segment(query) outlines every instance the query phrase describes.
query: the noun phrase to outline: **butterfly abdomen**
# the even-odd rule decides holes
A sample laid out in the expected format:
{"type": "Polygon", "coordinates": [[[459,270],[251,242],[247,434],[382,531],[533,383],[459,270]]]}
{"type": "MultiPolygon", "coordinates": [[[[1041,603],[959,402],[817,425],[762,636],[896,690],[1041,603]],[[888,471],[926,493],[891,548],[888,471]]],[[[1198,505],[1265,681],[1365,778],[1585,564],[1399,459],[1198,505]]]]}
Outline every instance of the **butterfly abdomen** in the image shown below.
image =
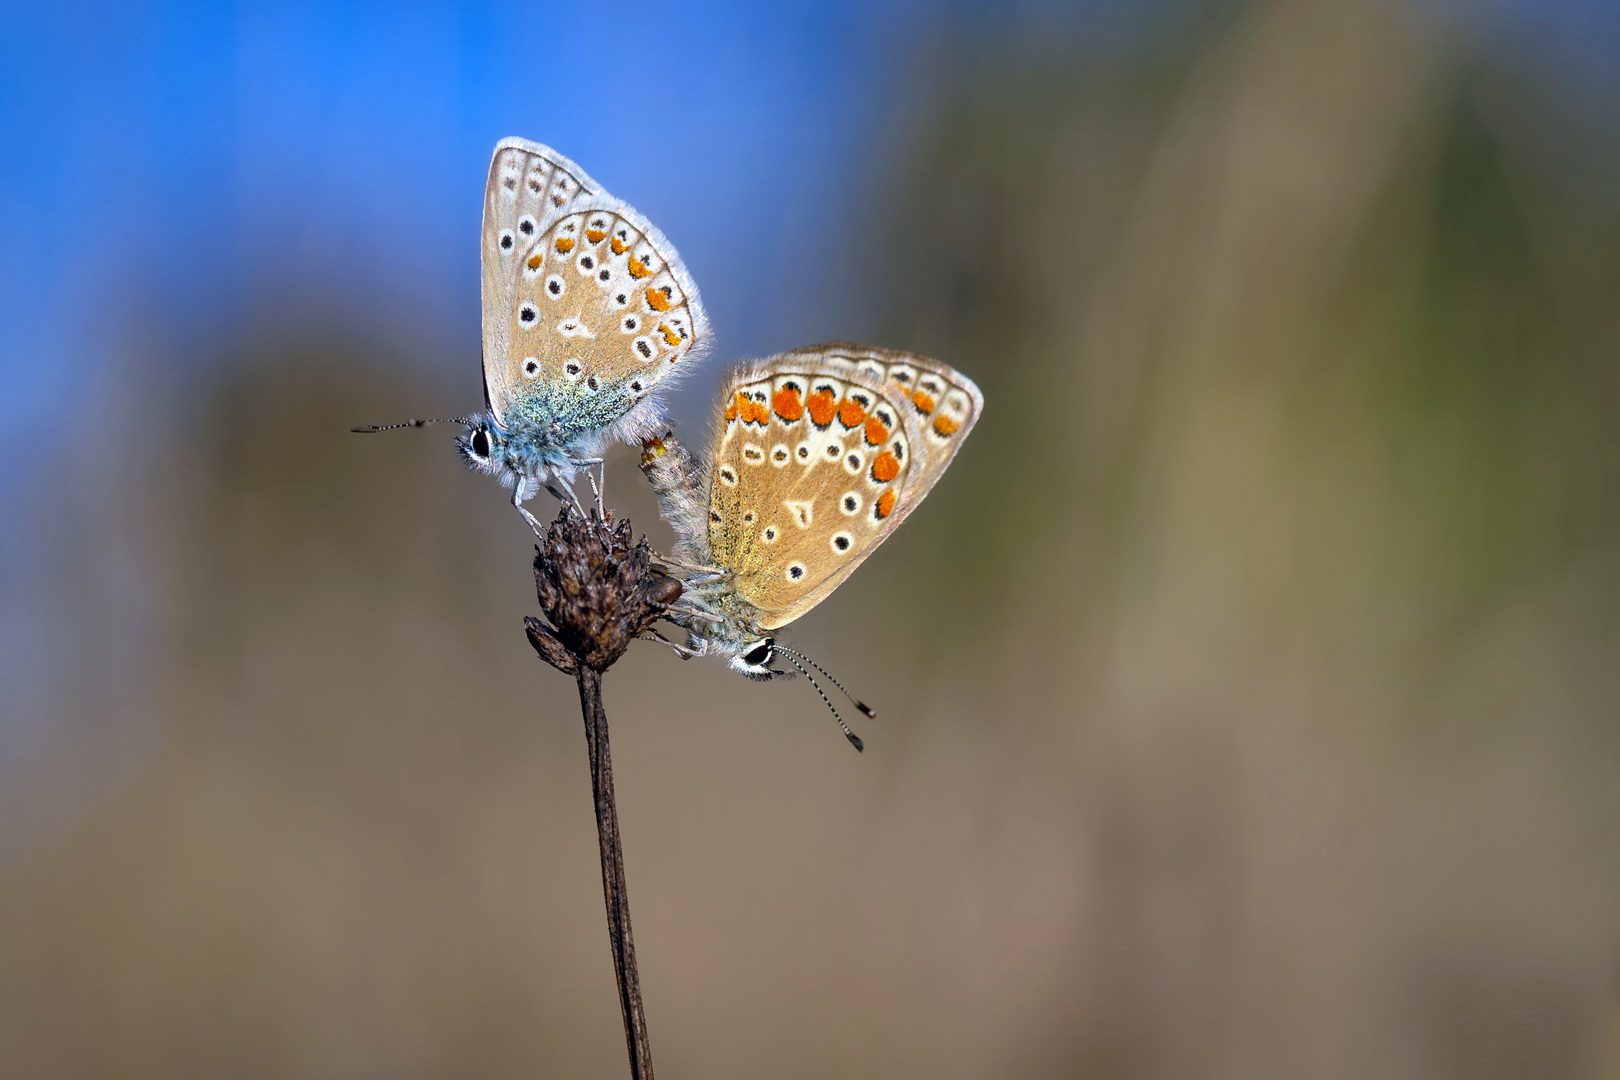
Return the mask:
{"type": "Polygon", "coordinates": [[[640,465],[651,484],[658,499],[661,514],[671,525],[677,537],[674,556],[690,563],[705,565],[709,562],[706,514],[708,510],[706,472],[670,432],[644,441],[640,465]]]}

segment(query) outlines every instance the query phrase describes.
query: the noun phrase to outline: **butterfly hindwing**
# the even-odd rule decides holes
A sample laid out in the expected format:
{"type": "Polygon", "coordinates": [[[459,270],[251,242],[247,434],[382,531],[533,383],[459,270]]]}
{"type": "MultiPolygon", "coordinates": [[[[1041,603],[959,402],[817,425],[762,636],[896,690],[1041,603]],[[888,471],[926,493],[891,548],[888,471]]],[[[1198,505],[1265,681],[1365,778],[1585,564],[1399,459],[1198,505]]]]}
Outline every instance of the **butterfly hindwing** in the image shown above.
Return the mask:
{"type": "Polygon", "coordinates": [[[707,341],[708,327],[696,289],[670,242],[632,208],[602,191],[572,163],[539,145],[509,140],[498,146],[487,192],[484,237],[485,294],[485,375],[490,406],[503,425],[543,424],[553,440],[565,443],[610,427],[647,398],[677,369],[677,362],[707,341]]]}
{"type": "Polygon", "coordinates": [[[728,386],[709,478],[708,546],[713,562],[730,570],[737,593],[761,612],[760,627],[772,630],[795,620],[820,602],[858,566],[926,495],[977,418],[981,401],[973,384],[944,365],[915,355],[859,346],[829,345],[783,355],[735,375],[728,386]],[[936,431],[932,421],[949,407],[953,418],[936,431]],[[916,400],[924,380],[938,393],[916,400]]]}

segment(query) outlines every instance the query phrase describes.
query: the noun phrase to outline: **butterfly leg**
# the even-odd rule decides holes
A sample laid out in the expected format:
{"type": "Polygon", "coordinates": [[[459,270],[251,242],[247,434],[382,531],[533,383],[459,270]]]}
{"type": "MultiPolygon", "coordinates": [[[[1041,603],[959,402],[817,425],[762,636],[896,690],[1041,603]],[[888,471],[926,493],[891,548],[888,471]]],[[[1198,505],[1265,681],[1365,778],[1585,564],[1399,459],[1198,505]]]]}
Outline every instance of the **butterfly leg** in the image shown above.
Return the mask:
{"type": "Polygon", "coordinates": [[[605,520],[606,514],[604,498],[605,486],[605,459],[601,458],[570,461],[571,465],[584,468],[586,477],[591,486],[596,501],[598,516],[605,520]],[[593,464],[599,470],[597,476],[591,475],[590,468],[593,464]]]}
{"type": "Polygon", "coordinates": [[[710,621],[722,621],[721,616],[694,586],[690,581],[682,580],[683,591],[678,600],[678,606],[671,606],[670,610],[690,613],[710,621]]]}
{"type": "Polygon", "coordinates": [[[725,621],[723,617],[705,610],[700,610],[695,607],[680,605],[667,606],[666,611],[672,614],[714,623],[720,623],[725,621]]]}
{"type": "Polygon", "coordinates": [[[683,660],[702,655],[699,651],[677,643],[665,637],[656,630],[651,628],[639,636],[644,640],[655,641],[666,645],[676,652],[683,660]]]}
{"type": "MultiPolygon", "coordinates": [[[[655,553],[654,560],[664,566],[687,572],[699,577],[716,580],[724,576],[726,572],[720,568],[698,564],[693,564],[667,556],[655,553]]],[[[695,579],[690,583],[697,583],[695,579]]]]}
{"type": "Polygon", "coordinates": [[[512,499],[512,504],[537,535],[543,534],[543,529],[540,522],[522,505],[521,497],[522,492],[520,487],[512,499]]]}
{"type": "Polygon", "coordinates": [[[582,518],[586,517],[585,510],[571,486],[553,474],[547,474],[544,483],[545,488],[564,505],[570,505],[579,513],[582,518]]]}

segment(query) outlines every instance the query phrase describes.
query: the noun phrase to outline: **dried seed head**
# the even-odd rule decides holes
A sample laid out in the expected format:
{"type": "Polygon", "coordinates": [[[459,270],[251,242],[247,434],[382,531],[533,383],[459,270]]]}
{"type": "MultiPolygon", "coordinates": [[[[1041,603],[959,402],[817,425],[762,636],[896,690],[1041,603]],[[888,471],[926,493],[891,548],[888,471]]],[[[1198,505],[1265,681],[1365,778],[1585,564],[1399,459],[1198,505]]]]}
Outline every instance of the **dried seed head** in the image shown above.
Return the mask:
{"type": "Polygon", "coordinates": [[[601,672],[618,660],[636,637],[662,616],[666,608],[681,595],[681,583],[654,568],[651,551],[644,538],[633,543],[629,521],[604,522],[593,512],[584,519],[565,504],[538,544],[534,566],[539,604],[550,626],[532,618],[525,621],[530,641],[544,660],[571,675],[582,665],[601,672]]]}

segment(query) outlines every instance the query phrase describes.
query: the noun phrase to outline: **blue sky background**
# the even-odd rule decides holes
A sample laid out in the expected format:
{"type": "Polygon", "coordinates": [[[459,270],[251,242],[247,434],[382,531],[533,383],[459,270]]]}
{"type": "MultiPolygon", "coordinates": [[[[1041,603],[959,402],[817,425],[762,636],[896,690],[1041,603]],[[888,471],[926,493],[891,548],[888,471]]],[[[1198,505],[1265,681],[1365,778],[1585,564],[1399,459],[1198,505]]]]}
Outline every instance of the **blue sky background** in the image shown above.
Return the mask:
{"type": "MultiPolygon", "coordinates": [[[[829,0],[761,5],[716,2],[633,8],[570,4],[237,3],[9,4],[0,24],[0,420],[0,495],[12,509],[0,527],[0,680],[5,754],[15,760],[24,719],[53,712],[29,697],[70,669],[80,645],[52,620],[52,599],[27,584],[61,532],[91,525],[56,513],[86,500],[58,468],[87,428],[127,430],[131,403],[120,364],[184,383],[196,363],[221,361],[223,344],[309,318],[390,331],[416,346],[400,363],[427,365],[462,391],[451,400],[421,402],[422,414],[453,415],[479,404],[477,230],[487,158],[496,139],[517,134],[555,145],[665,230],[693,270],[717,329],[720,360],[863,333],[818,289],[874,192],[927,82],[932,42],[993,34],[1074,45],[1075,61],[1200,9],[1192,3],[829,0]]],[[[1595,0],[1416,0],[1434,16],[1550,74],[1547,83],[1599,113],[1615,108],[1620,4],[1595,0]]],[[[115,565],[104,587],[140,591],[115,565]]]]}
{"type": "MultiPolygon", "coordinates": [[[[814,232],[860,182],[834,165],[869,149],[903,65],[893,61],[918,13],[905,3],[830,3],[741,10],[725,5],[692,5],[655,29],[611,30],[601,8],[537,5],[516,18],[510,5],[217,5],[162,3],[93,9],[40,6],[9,34],[3,128],[10,161],[3,195],[10,239],[1,255],[8,342],[0,369],[8,389],[0,406],[11,420],[54,407],[116,349],[122,321],[184,327],[189,346],[298,298],[263,294],[269,281],[303,280],[315,296],[339,286],[349,315],[362,321],[408,318],[467,331],[466,356],[476,363],[475,237],[482,179],[494,140],[516,133],[557,145],[662,225],[698,270],[738,255],[768,259],[814,232]]],[[[728,340],[756,344],[762,284],[757,276],[698,273],[728,340]]]]}
{"type": "MultiPolygon", "coordinates": [[[[665,229],[694,268],[728,356],[788,346],[768,332],[784,324],[815,335],[815,317],[783,312],[790,300],[755,268],[810,251],[862,197],[879,168],[904,86],[919,84],[930,38],[943,26],[1032,36],[1089,22],[1095,40],[1197,5],[1152,5],[835,0],[784,4],[693,3],[636,12],[586,4],[10,4],[0,38],[0,223],[0,441],[13,465],[27,462],[39,419],[81,400],[136,327],[184,328],[160,347],[195,355],[216,335],[293,301],[340,295],[348,316],[447,326],[464,346],[449,363],[476,363],[475,234],[488,148],[502,135],[519,134],[557,145],[665,229]],[[266,295],[267,282],[303,281],[308,296],[266,295]]],[[[1620,5],[1608,0],[1500,0],[1484,5],[1422,0],[1440,19],[1468,22],[1606,107],[1618,82],[1620,5]]]]}

